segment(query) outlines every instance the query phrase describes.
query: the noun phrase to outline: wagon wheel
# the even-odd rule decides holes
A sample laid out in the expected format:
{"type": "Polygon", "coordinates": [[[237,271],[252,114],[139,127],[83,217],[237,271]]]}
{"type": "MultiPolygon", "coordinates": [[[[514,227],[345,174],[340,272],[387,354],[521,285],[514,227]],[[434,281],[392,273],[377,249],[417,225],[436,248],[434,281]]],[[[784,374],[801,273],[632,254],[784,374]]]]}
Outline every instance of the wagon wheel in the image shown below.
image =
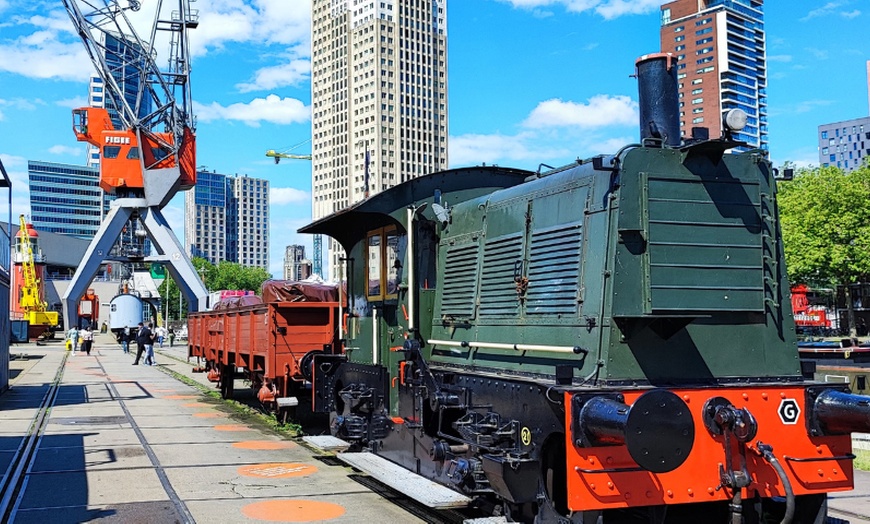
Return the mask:
{"type": "Polygon", "coordinates": [[[234,371],[233,366],[225,365],[221,365],[220,370],[220,378],[219,385],[222,398],[227,399],[232,399],[234,392],[234,371]]]}

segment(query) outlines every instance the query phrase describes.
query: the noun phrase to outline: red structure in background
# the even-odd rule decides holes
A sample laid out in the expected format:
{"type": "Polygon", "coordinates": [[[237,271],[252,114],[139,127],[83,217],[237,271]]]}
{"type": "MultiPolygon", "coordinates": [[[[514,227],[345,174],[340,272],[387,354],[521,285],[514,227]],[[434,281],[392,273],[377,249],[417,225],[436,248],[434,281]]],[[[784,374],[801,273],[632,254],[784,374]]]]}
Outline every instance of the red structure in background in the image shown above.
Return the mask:
{"type": "Polygon", "coordinates": [[[831,322],[824,307],[810,305],[807,295],[810,289],[805,285],[799,284],[791,288],[791,299],[795,322],[796,326],[804,328],[831,328],[831,322]]]}
{"type": "Polygon", "coordinates": [[[86,293],[82,297],[78,306],[78,315],[80,326],[78,326],[83,328],[88,326],[92,329],[96,329],[99,317],[99,298],[95,293],[94,289],[89,288],[86,293]]]}

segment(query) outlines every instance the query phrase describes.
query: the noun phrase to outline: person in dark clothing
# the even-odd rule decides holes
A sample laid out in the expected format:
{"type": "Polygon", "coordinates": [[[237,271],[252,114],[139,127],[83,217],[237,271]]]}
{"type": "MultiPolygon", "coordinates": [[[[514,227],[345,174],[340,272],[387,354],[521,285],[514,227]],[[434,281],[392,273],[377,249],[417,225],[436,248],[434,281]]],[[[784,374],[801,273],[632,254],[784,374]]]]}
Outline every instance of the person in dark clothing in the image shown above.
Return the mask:
{"type": "Polygon", "coordinates": [[[137,353],[133,365],[138,365],[140,359],[145,351],[147,345],[152,345],[152,334],[149,328],[145,327],[143,323],[139,322],[137,331],[135,337],[137,344],[137,353]]]}

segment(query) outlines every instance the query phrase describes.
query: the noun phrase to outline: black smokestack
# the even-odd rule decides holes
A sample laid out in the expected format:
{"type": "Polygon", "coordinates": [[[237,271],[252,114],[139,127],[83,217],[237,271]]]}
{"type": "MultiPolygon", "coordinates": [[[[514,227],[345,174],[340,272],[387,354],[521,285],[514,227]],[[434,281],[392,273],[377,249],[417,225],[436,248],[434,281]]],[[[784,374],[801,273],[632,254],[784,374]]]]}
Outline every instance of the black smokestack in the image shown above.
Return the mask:
{"type": "Polygon", "coordinates": [[[675,147],[679,146],[681,142],[679,120],[679,101],[677,75],[677,59],[672,54],[658,53],[641,56],[636,62],[636,71],[639,93],[640,131],[641,141],[652,138],[661,140],[664,145],[675,147]]]}

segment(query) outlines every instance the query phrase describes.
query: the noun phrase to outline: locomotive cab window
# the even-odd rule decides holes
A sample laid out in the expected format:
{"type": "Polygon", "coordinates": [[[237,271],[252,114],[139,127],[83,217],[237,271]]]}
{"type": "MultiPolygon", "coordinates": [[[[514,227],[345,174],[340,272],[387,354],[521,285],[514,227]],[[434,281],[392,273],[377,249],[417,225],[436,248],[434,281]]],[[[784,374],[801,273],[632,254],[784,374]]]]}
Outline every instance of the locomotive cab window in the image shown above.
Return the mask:
{"type": "Polygon", "coordinates": [[[367,236],[366,248],[367,272],[367,299],[372,300],[381,300],[396,299],[402,276],[402,258],[400,254],[404,247],[406,236],[398,233],[397,229],[392,226],[371,231],[367,236]]]}

